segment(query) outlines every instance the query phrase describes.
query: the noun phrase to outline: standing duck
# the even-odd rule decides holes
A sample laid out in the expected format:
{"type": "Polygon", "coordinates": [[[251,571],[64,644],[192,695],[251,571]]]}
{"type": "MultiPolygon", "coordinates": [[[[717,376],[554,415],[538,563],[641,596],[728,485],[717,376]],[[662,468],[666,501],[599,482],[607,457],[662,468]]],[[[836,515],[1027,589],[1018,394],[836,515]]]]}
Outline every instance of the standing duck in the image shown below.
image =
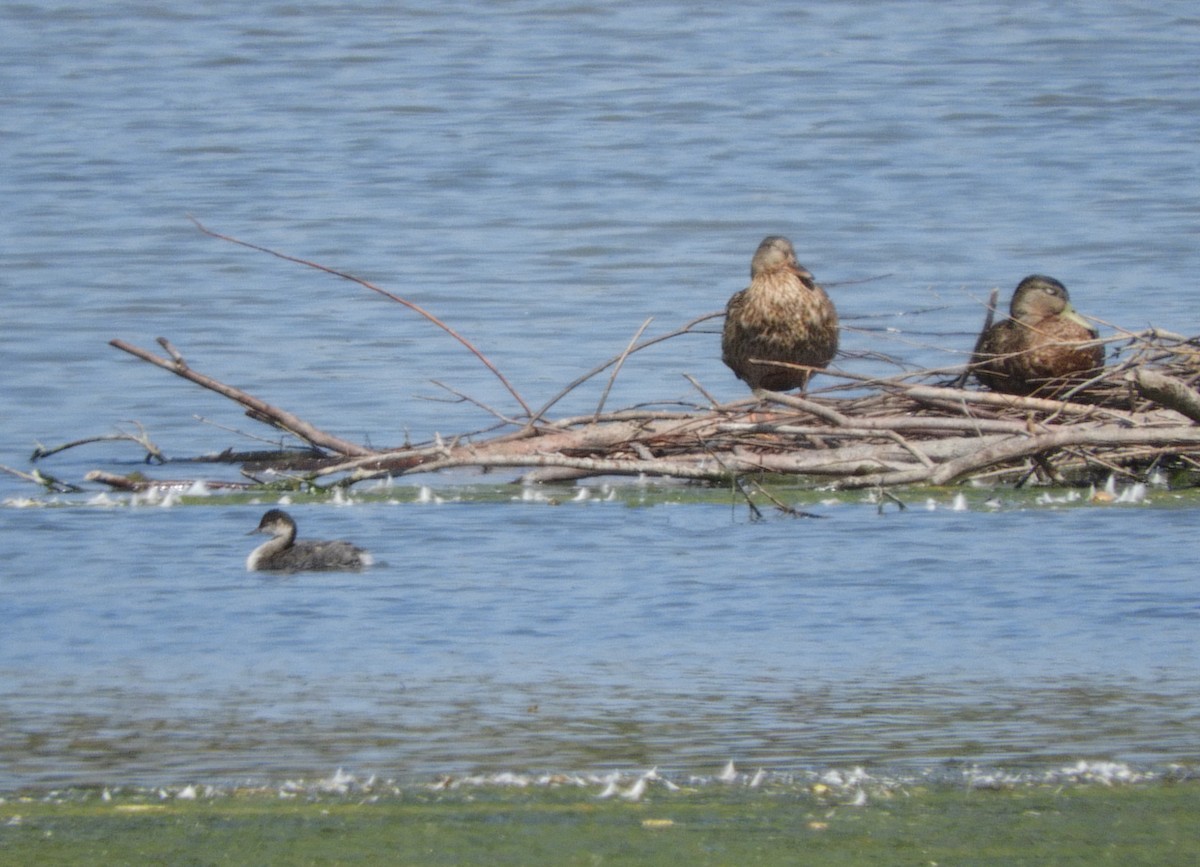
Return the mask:
{"type": "Polygon", "coordinates": [[[1098,372],[1104,365],[1103,345],[1079,345],[1098,339],[1098,332],[1072,308],[1066,287],[1056,279],[1042,275],[1030,275],[1019,283],[1011,300],[1009,318],[985,330],[978,338],[971,362],[971,369],[977,379],[994,391],[1017,395],[1051,396],[1086,378],[1085,374],[1098,372]]]}
{"type": "Polygon", "coordinates": [[[278,571],[285,572],[308,571],[357,570],[372,564],[373,560],[370,554],[346,541],[296,541],[296,523],[288,513],[278,509],[272,509],[264,514],[257,528],[250,533],[268,533],[273,537],[253,550],[246,561],[247,571],[278,571]]]}
{"type": "Polygon", "coordinates": [[[806,388],[811,371],[758,362],[782,362],[822,369],[834,358],[838,344],[838,317],[833,303],[808,270],[798,263],[792,243],[783,236],[768,236],[761,242],[752,259],[750,285],[732,296],[728,301],[722,339],[722,361],[753,389],[781,391],[806,388]]]}

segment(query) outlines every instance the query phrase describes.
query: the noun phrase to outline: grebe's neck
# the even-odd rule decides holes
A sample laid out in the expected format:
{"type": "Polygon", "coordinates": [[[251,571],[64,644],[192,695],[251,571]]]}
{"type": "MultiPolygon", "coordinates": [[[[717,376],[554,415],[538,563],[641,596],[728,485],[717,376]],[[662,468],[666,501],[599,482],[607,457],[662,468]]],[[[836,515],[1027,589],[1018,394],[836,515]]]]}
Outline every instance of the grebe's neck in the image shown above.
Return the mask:
{"type": "Polygon", "coordinates": [[[256,532],[270,532],[273,537],[254,549],[247,558],[246,567],[248,571],[255,571],[266,560],[293,546],[297,532],[295,523],[291,521],[276,520],[264,527],[260,527],[256,532]]]}

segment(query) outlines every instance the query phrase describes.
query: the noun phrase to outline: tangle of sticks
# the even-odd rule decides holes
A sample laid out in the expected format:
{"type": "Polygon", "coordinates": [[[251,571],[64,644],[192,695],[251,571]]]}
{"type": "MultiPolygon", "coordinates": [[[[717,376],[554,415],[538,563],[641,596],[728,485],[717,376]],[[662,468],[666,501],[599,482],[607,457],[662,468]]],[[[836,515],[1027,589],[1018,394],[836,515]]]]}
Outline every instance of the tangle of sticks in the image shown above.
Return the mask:
{"type": "MultiPolygon", "coordinates": [[[[524,482],[574,479],[589,476],[642,476],[739,485],[748,477],[782,475],[809,486],[842,489],[954,484],[970,480],[1022,484],[1033,478],[1057,482],[1118,474],[1138,478],[1159,467],[1189,480],[1200,465],[1200,341],[1162,331],[1122,332],[1107,342],[1119,343],[1104,371],[1054,400],[1006,395],[968,387],[962,370],[924,370],[886,378],[868,378],[833,369],[820,374],[835,385],[801,396],[761,391],[736,403],[719,404],[692,379],[705,402],[685,408],[604,410],[612,383],[632,354],[692,331],[721,313],[705,314],[666,334],[644,338],[648,320],[620,353],[574,380],[541,407],[532,409],[504,375],[470,342],[431,313],[402,298],[348,274],[211,231],[196,222],[206,234],[350,280],[407,307],[455,338],[495,375],[520,408],[520,413],[501,413],[476,402],[498,419],[489,431],[382,449],[347,441],[194,368],[169,340],[158,338],[165,356],[114,338],[111,346],[239,403],[247,415],[301,442],[304,451],[244,456],[251,489],[268,470],[288,474],[296,485],[317,488],[352,485],[371,479],[432,473],[453,468],[510,469],[524,482]],[[548,412],[575,388],[607,371],[611,371],[596,411],[578,417],[551,419],[548,412]]],[[[97,471],[90,479],[124,490],[180,486],[185,482],[135,479],[97,471]]],[[[33,459],[101,437],[41,450],[33,459]]],[[[238,453],[226,450],[212,460],[238,461],[238,453]]],[[[162,459],[143,431],[136,440],[162,459]]]]}

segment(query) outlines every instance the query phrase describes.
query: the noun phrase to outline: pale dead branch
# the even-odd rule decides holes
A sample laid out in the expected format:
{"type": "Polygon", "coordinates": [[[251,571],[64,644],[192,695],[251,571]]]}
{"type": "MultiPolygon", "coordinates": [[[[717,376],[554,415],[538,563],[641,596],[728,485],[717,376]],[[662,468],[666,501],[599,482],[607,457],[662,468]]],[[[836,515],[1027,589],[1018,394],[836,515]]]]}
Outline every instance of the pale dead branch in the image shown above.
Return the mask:
{"type": "MultiPolygon", "coordinates": [[[[110,345],[235,401],[242,405],[253,418],[271,425],[315,446],[348,456],[370,454],[370,449],[341,439],[318,429],[292,413],[279,409],[255,397],[194,370],[183,361],[176,351],[171,350],[172,358],[167,359],[118,339],[112,339],[110,345]]],[[[165,339],[159,338],[160,344],[166,345],[165,339]]]]}

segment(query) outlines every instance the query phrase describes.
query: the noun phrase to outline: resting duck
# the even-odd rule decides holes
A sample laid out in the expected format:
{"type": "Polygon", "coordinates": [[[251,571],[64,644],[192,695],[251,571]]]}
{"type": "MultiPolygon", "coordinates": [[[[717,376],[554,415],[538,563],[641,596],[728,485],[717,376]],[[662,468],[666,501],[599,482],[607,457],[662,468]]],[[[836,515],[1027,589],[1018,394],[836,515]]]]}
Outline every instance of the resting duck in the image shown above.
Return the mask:
{"type": "Polygon", "coordinates": [[[1010,304],[1010,317],[984,331],[977,341],[971,361],[971,370],[979,381],[994,391],[1018,395],[1051,396],[1086,378],[1085,374],[1099,371],[1105,362],[1103,345],[1081,346],[1080,344],[1096,340],[1099,334],[1072,307],[1066,287],[1056,279],[1042,275],[1030,275],[1017,286],[1010,304]]]}
{"type": "Polygon", "coordinates": [[[834,358],[838,345],[838,317],[833,303],[808,270],[798,263],[792,243],[783,236],[768,236],[760,244],[752,259],[750,285],[732,296],[728,301],[722,339],[722,361],[753,389],[786,390],[806,387],[811,371],[755,362],[754,359],[823,368],[834,358]]]}

